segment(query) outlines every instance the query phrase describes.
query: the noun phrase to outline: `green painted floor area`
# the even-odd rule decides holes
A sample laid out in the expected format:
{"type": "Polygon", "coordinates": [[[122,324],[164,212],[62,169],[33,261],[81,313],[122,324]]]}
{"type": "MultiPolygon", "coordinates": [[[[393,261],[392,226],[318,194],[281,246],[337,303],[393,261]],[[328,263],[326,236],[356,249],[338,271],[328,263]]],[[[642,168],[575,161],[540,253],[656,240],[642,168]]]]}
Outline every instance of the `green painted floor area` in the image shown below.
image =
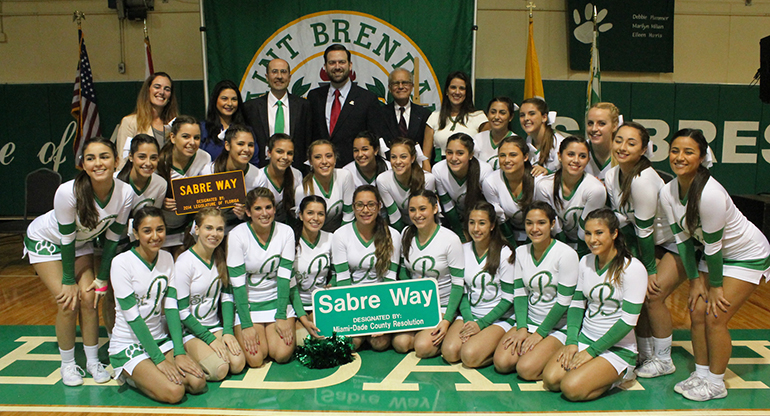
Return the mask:
{"type": "MultiPolygon", "coordinates": [[[[274,364],[231,377],[221,383],[209,383],[209,392],[198,396],[188,396],[180,406],[191,408],[205,408],[313,411],[460,412],[510,412],[734,409],[765,409],[770,407],[770,330],[742,330],[732,332],[734,348],[726,379],[730,390],[727,398],[704,403],[690,402],[672,391],[673,385],[688,376],[693,366],[688,342],[689,332],[676,332],[673,355],[677,370],[673,375],[651,380],[641,380],[634,389],[626,391],[614,390],[598,400],[588,403],[570,403],[559,394],[547,392],[513,375],[499,375],[490,367],[476,371],[449,365],[440,358],[421,360],[389,351],[382,353],[362,350],[357,361],[337,369],[309,370],[294,361],[284,365],[274,364]]],[[[62,385],[59,376],[59,360],[53,326],[0,326],[0,405],[54,405],[81,406],[164,407],[126,386],[108,385],[69,388],[62,385]]],[[[82,351],[78,345],[78,361],[85,368],[82,351]]],[[[106,358],[106,345],[101,352],[106,358]]]]}

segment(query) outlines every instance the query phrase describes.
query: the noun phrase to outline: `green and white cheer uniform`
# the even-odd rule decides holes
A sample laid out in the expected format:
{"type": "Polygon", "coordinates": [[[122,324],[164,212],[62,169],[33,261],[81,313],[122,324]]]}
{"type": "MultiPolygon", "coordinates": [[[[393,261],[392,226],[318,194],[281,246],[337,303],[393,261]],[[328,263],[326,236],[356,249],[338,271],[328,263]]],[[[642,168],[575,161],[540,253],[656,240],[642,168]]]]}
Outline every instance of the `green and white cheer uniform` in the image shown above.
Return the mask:
{"type": "MultiPolygon", "coordinates": [[[[507,332],[515,323],[514,311],[511,307],[514,299],[514,265],[508,261],[512,253],[508,246],[503,247],[500,254],[500,262],[498,268],[493,275],[484,270],[489,252],[479,257],[476,252],[473,241],[463,244],[465,268],[464,273],[464,286],[465,294],[460,307],[463,315],[457,319],[474,320],[482,330],[490,325],[498,325],[507,332]]],[[[451,315],[451,311],[447,311],[447,315],[451,315]]]]}
{"type": "MultiPolygon", "coordinates": [[[[176,215],[176,212],[164,210],[163,213],[167,229],[164,247],[173,247],[183,244],[185,227],[192,221],[193,216],[189,214],[183,215],[176,215]]],[[[172,166],[170,174],[171,180],[182,178],[187,178],[202,175],[205,167],[211,163],[210,155],[204,150],[198,149],[195,155],[191,158],[186,166],[181,170],[172,166]]]]}
{"type": "Polygon", "coordinates": [[[514,306],[520,323],[519,327],[526,327],[530,333],[537,333],[544,338],[550,335],[556,338],[564,344],[566,340],[567,318],[566,313],[571,303],[578,279],[578,256],[574,249],[560,241],[554,239],[542,255],[539,261],[534,258],[532,243],[516,248],[515,274],[516,278],[515,283],[516,288],[514,306]]]}
{"type": "Polygon", "coordinates": [[[75,258],[93,253],[93,241],[102,235],[106,236],[100,268],[97,279],[108,281],[111,261],[115,255],[120,236],[123,232],[131,210],[133,199],[133,192],[130,186],[119,180],[114,180],[112,189],[104,202],[95,197],[95,206],[98,218],[97,225],[94,229],[85,228],[78,218],[74,185],[75,181],[71,180],[59,186],[54,196],[54,209],[37,218],[28,226],[25,238],[24,255],[29,254],[30,264],[62,260],[62,285],[76,285],[75,272],[75,258]]]}
{"type": "MultiPolygon", "coordinates": [[[[549,154],[543,166],[547,169],[549,173],[553,173],[560,168],[561,164],[558,158],[558,154],[561,143],[565,138],[563,134],[554,130],[553,131],[554,135],[553,140],[553,145],[549,154]]],[[[534,146],[534,142],[530,136],[526,136],[526,141],[531,150],[530,155],[530,162],[533,166],[540,165],[539,161],[540,157],[540,151],[534,146]]]]}
{"type": "Polygon", "coordinates": [[[290,281],[295,254],[295,246],[294,233],[288,225],[274,222],[268,240],[264,245],[260,243],[251,223],[247,222],[236,226],[228,235],[227,263],[237,314],[235,325],[241,325],[243,329],[251,327],[254,322],[267,323],[295,316],[293,308],[287,308],[289,300],[290,281]]]}
{"type": "Polygon", "coordinates": [[[334,233],[332,241],[332,254],[337,286],[358,285],[366,285],[386,281],[395,281],[401,252],[401,245],[400,234],[391,227],[387,227],[393,246],[391,257],[390,266],[385,276],[378,276],[375,267],[376,262],[374,238],[368,242],[364,242],[358,231],[355,220],[352,224],[346,224],[334,233]]]}
{"type": "MultiPolygon", "coordinates": [[[[413,279],[422,278],[430,278],[437,281],[439,290],[439,299],[442,312],[457,310],[463,294],[465,259],[461,241],[455,233],[437,224],[433,234],[425,244],[420,244],[416,231],[411,243],[408,259],[402,256],[402,270],[406,273],[404,277],[413,279]]],[[[445,315],[445,319],[452,321],[454,316],[445,315]]]]}
{"type": "MultiPolygon", "coordinates": [[[[405,226],[411,224],[408,213],[408,205],[410,194],[409,184],[401,184],[396,178],[394,171],[390,170],[382,173],[378,176],[376,181],[378,190],[382,199],[383,204],[387,211],[389,224],[398,231],[402,231],[405,226]]],[[[424,172],[424,190],[436,191],[436,184],[435,177],[429,172],[424,172]]]]}
{"type": "Polygon", "coordinates": [[[634,254],[645,266],[649,274],[657,273],[655,258],[655,245],[661,245],[673,250],[673,237],[663,217],[663,212],[659,209],[658,194],[665,183],[651,166],[644,170],[632,180],[629,199],[625,206],[620,207],[621,195],[621,171],[619,166],[615,166],[608,172],[604,183],[607,190],[610,205],[620,221],[620,225],[626,239],[627,244],[634,254]]]}
{"type": "Polygon", "coordinates": [[[578,345],[580,351],[585,350],[593,357],[602,357],[612,364],[619,375],[625,370],[627,376],[632,375],[637,356],[637,350],[634,329],[645,298],[647,286],[647,272],[639,260],[632,257],[621,274],[619,283],[613,284],[609,282],[610,277],[607,272],[611,261],[600,270],[597,266],[598,261],[595,255],[589,254],[580,260],[577,286],[568,313],[568,328],[567,345],[578,345]]]}
{"type": "Polygon", "coordinates": [[[217,266],[213,259],[208,264],[195,252],[193,247],[178,256],[175,265],[174,285],[176,289],[180,319],[190,334],[210,344],[217,338],[213,334],[222,329],[224,334],[233,334],[234,314],[234,308],[232,294],[223,289],[217,266]],[[219,317],[220,304],[222,311],[222,321],[219,317]]]}
{"type": "MultiPolygon", "coordinates": [[[[441,203],[442,211],[449,221],[453,229],[458,235],[462,235],[462,225],[466,208],[465,204],[465,200],[467,192],[467,176],[461,180],[455,176],[447,164],[447,160],[442,160],[434,165],[432,169],[432,173],[435,178],[437,195],[441,203]]],[[[479,188],[487,176],[493,172],[492,168],[486,163],[479,161],[479,188]]]]}
{"type": "Polygon", "coordinates": [[[604,164],[600,164],[595,155],[593,150],[593,146],[591,142],[588,143],[589,149],[589,161],[585,169],[586,172],[596,177],[600,182],[604,183],[605,178],[607,174],[612,167],[611,160],[611,156],[606,160],[604,164]]]}
{"type": "MultiPolygon", "coordinates": [[[[494,170],[499,170],[499,160],[498,162],[499,145],[495,145],[491,136],[491,130],[487,130],[479,133],[474,137],[474,156],[486,163],[494,170]]],[[[513,136],[513,132],[508,131],[505,137],[513,136]]]]}
{"type": "MultiPolygon", "coordinates": [[[[519,202],[523,197],[523,192],[513,197],[511,188],[502,170],[496,170],[487,176],[482,185],[482,191],[485,198],[488,202],[494,206],[503,235],[513,247],[525,241],[527,237],[524,228],[524,207],[519,202]]],[[[537,185],[541,177],[535,178],[535,189],[537,189],[537,185]]]]}
{"type": "Polygon", "coordinates": [[[153,263],[146,262],[134,248],[115,257],[111,267],[112,283],[115,297],[116,311],[114,328],[109,343],[110,362],[115,370],[115,378],[119,378],[123,370],[130,376],[138,363],[149,358],[157,365],[165,360],[164,353],[174,348],[174,355],[184,354],[181,325],[178,316],[174,290],[171,289],[174,277],[174,262],[171,254],[161,249],[153,263]],[[164,309],[166,314],[168,328],[167,332],[163,317],[164,309]]]}
{"type": "Polygon", "coordinates": [[[580,254],[587,254],[588,250],[585,244],[585,218],[594,210],[604,207],[606,203],[606,190],[602,183],[591,174],[584,173],[569,196],[565,196],[563,192],[563,186],[558,187],[558,196],[553,195],[555,175],[547,175],[538,182],[533,199],[545,202],[552,206],[555,210],[559,219],[561,231],[558,236],[560,240],[568,244],[574,249],[578,250],[580,254]],[[561,208],[554,202],[557,197],[561,199],[561,208]]]}
{"type": "Polygon", "coordinates": [[[685,218],[687,203],[687,195],[681,195],[677,180],[673,180],[664,186],[660,194],[661,204],[675,237],[678,250],[688,276],[692,279],[698,277],[693,239],[704,245],[705,264],[701,261],[700,270],[708,272],[710,285],[714,287],[721,287],[724,275],[755,284],[759,284],[763,276],[767,279],[770,274],[770,245],[762,232],[737,209],[728,193],[720,183],[711,176],[703,188],[699,205],[699,223],[694,233],[687,230],[685,218]]]}
{"type": "Polygon", "coordinates": [[[323,227],[323,231],[334,232],[342,225],[353,221],[354,216],[352,208],[353,194],[355,191],[352,175],[347,170],[341,169],[334,169],[331,180],[330,187],[328,192],[324,191],[317,180],[313,177],[313,192],[306,194],[303,185],[298,186],[295,190],[295,202],[297,211],[299,211],[299,206],[304,197],[313,194],[321,197],[327,202],[326,219],[323,227]]]}
{"type": "Polygon", "coordinates": [[[293,274],[299,294],[302,306],[301,310],[295,310],[298,316],[303,316],[303,311],[312,312],[312,297],[315,290],[323,289],[327,283],[327,278],[332,267],[332,234],[324,231],[320,231],[315,242],[310,242],[301,237],[298,247],[293,267],[293,274]]]}

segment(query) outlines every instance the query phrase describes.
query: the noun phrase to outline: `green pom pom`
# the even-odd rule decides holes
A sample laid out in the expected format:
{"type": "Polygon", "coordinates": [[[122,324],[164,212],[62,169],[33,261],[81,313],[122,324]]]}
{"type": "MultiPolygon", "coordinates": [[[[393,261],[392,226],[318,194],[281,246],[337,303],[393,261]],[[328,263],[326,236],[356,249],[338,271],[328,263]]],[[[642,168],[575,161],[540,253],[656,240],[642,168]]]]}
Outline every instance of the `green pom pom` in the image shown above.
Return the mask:
{"type": "Polygon", "coordinates": [[[304,366],[314,369],[321,369],[330,368],[346,364],[353,361],[354,346],[351,340],[344,336],[338,336],[334,333],[330,338],[314,338],[308,335],[306,338],[304,346],[298,346],[295,351],[295,358],[299,360],[304,366]]]}

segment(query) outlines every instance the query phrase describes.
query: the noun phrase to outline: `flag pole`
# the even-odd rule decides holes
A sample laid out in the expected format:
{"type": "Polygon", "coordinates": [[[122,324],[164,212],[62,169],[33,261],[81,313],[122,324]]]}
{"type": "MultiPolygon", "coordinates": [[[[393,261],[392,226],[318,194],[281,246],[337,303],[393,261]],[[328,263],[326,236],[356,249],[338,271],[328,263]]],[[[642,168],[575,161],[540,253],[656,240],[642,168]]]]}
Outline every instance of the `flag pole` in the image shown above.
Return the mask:
{"type": "Polygon", "coordinates": [[[204,7],[203,0],[199,0],[200,20],[201,45],[202,47],[203,80],[204,98],[204,115],[208,105],[209,98],[208,85],[207,51],[206,34],[206,30],[204,12],[204,7]]]}

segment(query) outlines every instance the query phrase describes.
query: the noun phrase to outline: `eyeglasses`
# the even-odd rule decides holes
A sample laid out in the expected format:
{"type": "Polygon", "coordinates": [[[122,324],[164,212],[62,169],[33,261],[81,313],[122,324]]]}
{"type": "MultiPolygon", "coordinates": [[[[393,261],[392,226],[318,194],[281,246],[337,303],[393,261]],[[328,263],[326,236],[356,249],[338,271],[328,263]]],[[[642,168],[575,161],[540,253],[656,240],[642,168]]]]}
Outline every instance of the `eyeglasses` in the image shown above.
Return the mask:
{"type": "Polygon", "coordinates": [[[269,72],[272,74],[276,75],[280,73],[280,74],[284,75],[288,75],[289,73],[290,72],[286,69],[273,69],[269,72]]]}
{"type": "Polygon", "coordinates": [[[401,87],[411,87],[413,84],[413,82],[409,81],[394,81],[396,82],[392,82],[388,85],[392,86],[401,87]]]}
{"type": "Polygon", "coordinates": [[[355,211],[363,211],[366,207],[369,211],[373,212],[377,210],[379,206],[379,204],[373,201],[371,201],[365,204],[364,203],[359,201],[353,204],[353,207],[355,211]]]}

